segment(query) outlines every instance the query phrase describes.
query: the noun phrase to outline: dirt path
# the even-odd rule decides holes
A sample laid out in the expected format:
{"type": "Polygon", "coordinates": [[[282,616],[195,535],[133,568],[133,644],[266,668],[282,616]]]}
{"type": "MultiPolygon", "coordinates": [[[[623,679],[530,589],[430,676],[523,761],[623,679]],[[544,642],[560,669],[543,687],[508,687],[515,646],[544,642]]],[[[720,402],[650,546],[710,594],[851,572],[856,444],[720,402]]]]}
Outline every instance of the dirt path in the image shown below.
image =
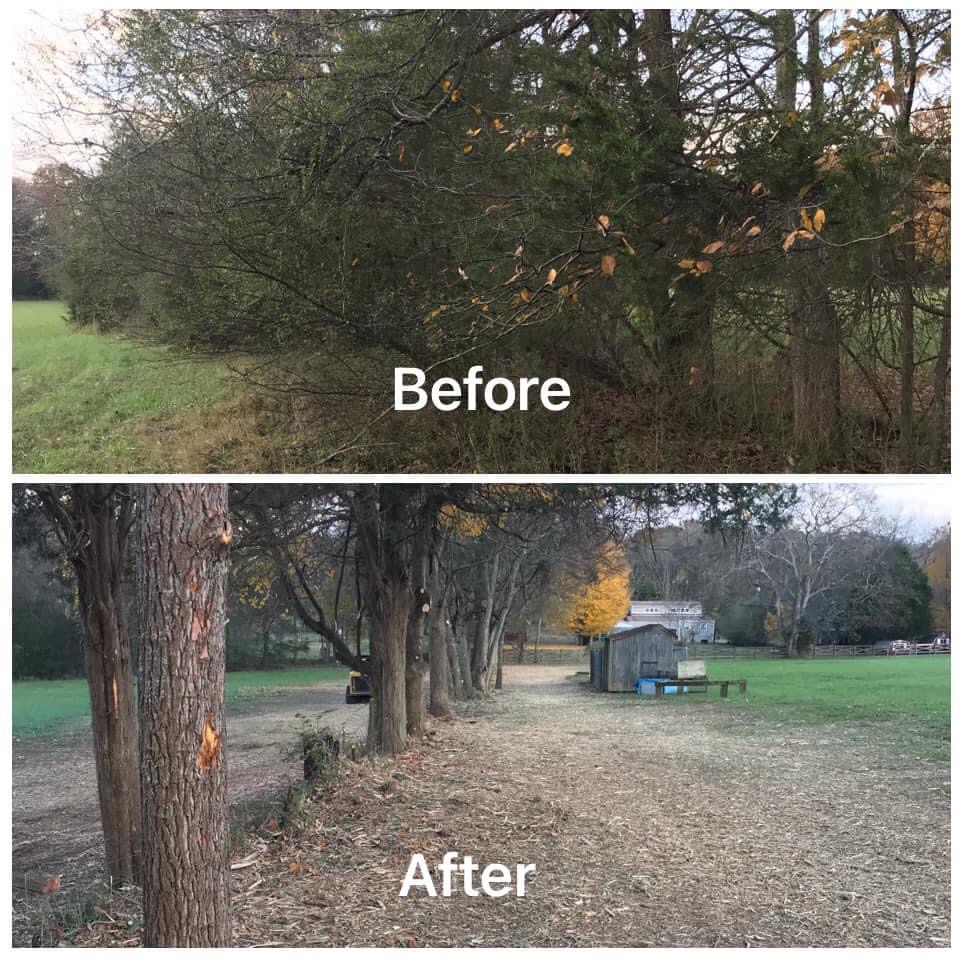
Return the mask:
{"type": "Polygon", "coordinates": [[[896,764],[868,730],[858,744],[847,731],[828,727],[776,735],[742,720],[733,734],[717,726],[716,707],[698,700],[669,705],[598,695],[564,678],[570,668],[514,668],[507,672],[508,693],[449,724],[435,724],[427,748],[375,773],[358,769],[328,797],[317,798],[318,823],[300,839],[266,851],[264,864],[237,877],[236,932],[240,943],[267,942],[312,944],[614,946],[945,945],[949,936],[949,763],[915,761],[896,764]],[[430,899],[419,892],[399,900],[400,883],[412,853],[423,852],[435,864],[448,849],[471,854],[479,863],[538,864],[527,897],[430,899]]]}
{"type": "MultiPolygon", "coordinates": [[[[627,696],[600,696],[568,678],[569,668],[514,667],[506,669],[507,692],[490,701],[468,705],[454,721],[433,724],[424,743],[394,763],[345,765],[341,781],[313,797],[311,822],[300,836],[273,838],[253,833],[241,853],[253,852],[254,862],[234,872],[234,935],[239,945],[728,946],[946,946],[949,936],[949,763],[903,757],[885,741],[883,724],[773,729],[750,711],[727,711],[698,699],[664,705],[627,696]],[[421,852],[434,864],[450,849],[481,862],[538,864],[526,897],[429,899],[420,891],[401,901],[399,887],[412,853],[421,852]]],[[[230,721],[233,800],[296,777],[296,763],[277,766],[277,729],[290,723],[291,704],[277,700],[268,711],[230,721]]],[[[15,836],[26,836],[22,763],[15,752],[15,836]]],[[[47,832],[52,810],[31,828],[47,832]]],[[[80,796],[71,788],[71,811],[80,796]]]]}

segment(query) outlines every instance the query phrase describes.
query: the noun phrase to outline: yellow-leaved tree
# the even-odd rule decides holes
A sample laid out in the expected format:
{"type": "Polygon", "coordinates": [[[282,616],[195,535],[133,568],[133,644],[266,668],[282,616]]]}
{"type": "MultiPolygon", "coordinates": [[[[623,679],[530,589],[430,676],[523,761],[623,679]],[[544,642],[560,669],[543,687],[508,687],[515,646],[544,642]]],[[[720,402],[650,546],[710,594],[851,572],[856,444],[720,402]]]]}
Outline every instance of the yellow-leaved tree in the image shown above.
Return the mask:
{"type": "Polygon", "coordinates": [[[595,562],[592,577],[586,578],[563,577],[560,582],[557,624],[572,632],[589,636],[605,633],[626,615],[630,602],[630,571],[622,547],[609,541],[599,552],[595,562]]]}

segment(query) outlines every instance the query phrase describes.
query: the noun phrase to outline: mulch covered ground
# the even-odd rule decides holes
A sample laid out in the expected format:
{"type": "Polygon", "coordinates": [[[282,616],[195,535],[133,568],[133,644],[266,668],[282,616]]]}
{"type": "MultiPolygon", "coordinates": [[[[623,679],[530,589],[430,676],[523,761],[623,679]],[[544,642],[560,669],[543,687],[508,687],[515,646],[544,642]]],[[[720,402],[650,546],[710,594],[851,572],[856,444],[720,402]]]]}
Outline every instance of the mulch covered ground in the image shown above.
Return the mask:
{"type": "MultiPolygon", "coordinates": [[[[318,787],[306,804],[303,830],[287,833],[270,820],[242,838],[234,855],[234,928],[237,945],[375,946],[946,946],[949,941],[949,762],[909,757],[891,725],[777,728],[748,711],[732,711],[699,699],[667,704],[593,692],[568,678],[569,668],[508,668],[504,694],[466,707],[450,722],[432,722],[428,736],[395,762],[343,763],[337,782],[318,787]],[[414,852],[437,864],[448,849],[488,862],[538,864],[525,898],[428,898],[421,890],[399,899],[401,881],[414,852]]],[[[116,910],[70,938],[83,943],[136,943],[134,899],[116,910]]]]}

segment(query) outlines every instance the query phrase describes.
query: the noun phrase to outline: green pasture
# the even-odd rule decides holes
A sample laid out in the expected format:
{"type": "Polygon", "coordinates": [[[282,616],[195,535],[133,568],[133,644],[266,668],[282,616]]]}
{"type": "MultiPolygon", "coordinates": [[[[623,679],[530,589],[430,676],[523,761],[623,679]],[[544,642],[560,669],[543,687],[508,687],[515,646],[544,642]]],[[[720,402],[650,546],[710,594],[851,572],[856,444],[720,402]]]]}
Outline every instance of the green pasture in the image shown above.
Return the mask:
{"type": "MultiPolygon", "coordinates": [[[[67,723],[87,717],[89,713],[87,685],[84,679],[30,680],[13,682],[13,736],[22,737],[53,733],[67,723]]],[[[299,688],[308,688],[322,683],[337,682],[346,683],[347,669],[339,667],[296,667],[286,669],[263,671],[240,671],[228,673],[226,683],[228,706],[242,706],[299,688]]]]}
{"type": "Polygon", "coordinates": [[[197,451],[213,432],[214,443],[221,439],[211,427],[212,420],[229,420],[222,411],[235,399],[224,365],[203,361],[177,361],[166,348],[141,346],[123,338],[74,328],[65,321],[65,304],[49,301],[17,301],[13,303],[13,469],[18,473],[157,472],[178,468],[186,451],[197,451]]]}

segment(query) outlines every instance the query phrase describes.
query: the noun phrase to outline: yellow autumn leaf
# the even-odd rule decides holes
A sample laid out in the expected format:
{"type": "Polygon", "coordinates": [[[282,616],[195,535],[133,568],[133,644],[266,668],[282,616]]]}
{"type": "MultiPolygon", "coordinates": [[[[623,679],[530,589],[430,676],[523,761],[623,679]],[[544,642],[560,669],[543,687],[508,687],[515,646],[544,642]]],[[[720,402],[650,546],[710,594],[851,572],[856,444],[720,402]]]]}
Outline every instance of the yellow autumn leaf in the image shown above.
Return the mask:
{"type": "Polygon", "coordinates": [[[399,151],[399,162],[403,163],[405,156],[405,146],[401,144],[399,151]]]}
{"type": "Polygon", "coordinates": [[[725,243],[723,240],[715,240],[703,248],[702,253],[709,255],[716,253],[724,247],[725,243]]]}
{"type": "Polygon", "coordinates": [[[449,79],[444,79],[441,84],[441,88],[442,92],[446,93],[450,88],[452,84],[449,79]]]}
{"type": "Polygon", "coordinates": [[[822,230],[826,220],[826,215],[824,209],[817,209],[817,210],[813,218],[813,227],[818,232],[822,230]]]}
{"type": "Polygon", "coordinates": [[[615,256],[607,254],[601,257],[601,272],[607,276],[612,276],[616,268],[617,261],[615,256]]]}
{"type": "Polygon", "coordinates": [[[504,126],[503,120],[499,117],[494,117],[492,121],[493,127],[497,130],[502,130],[504,126]]]}
{"type": "Polygon", "coordinates": [[[813,231],[813,223],[805,208],[801,208],[800,213],[800,218],[803,228],[809,231],[813,231]]]}
{"type": "Polygon", "coordinates": [[[624,235],[620,239],[622,245],[626,251],[630,256],[636,256],[636,250],[629,242],[624,235]]]}
{"type": "Polygon", "coordinates": [[[470,154],[474,148],[474,144],[468,144],[463,147],[463,154],[470,154]]]}
{"type": "Polygon", "coordinates": [[[514,140],[505,148],[504,152],[510,152],[515,149],[520,145],[522,141],[518,140],[514,140]]]}
{"type": "Polygon", "coordinates": [[[451,102],[454,103],[458,102],[461,96],[461,91],[458,89],[456,89],[451,92],[450,97],[451,102]]]}
{"type": "Polygon", "coordinates": [[[753,186],[750,191],[751,195],[757,195],[763,192],[764,186],[762,182],[758,180],[753,186]]]}
{"type": "Polygon", "coordinates": [[[597,230],[601,232],[606,231],[609,227],[610,222],[609,217],[604,214],[597,215],[597,230]]]}
{"type": "Polygon", "coordinates": [[[712,262],[705,260],[699,260],[695,262],[697,270],[702,274],[711,272],[713,268],[712,262]]]}
{"type": "Polygon", "coordinates": [[[678,265],[681,269],[688,270],[694,269],[696,265],[695,261],[691,259],[684,259],[679,261],[678,265]]]}
{"type": "Polygon", "coordinates": [[[557,154],[563,157],[567,157],[571,155],[574,149],[566,140],[557,145],[556,150],[557,154]]]}
{"type": "Polygon", "coordinates": [[[475,128],[466,130],[466,135],[473,137],[479,136],[482,131],[482,128],[475,128]]]}
{"type": "Polygon", "coordinates": [[[532,295],[530,291],[526,288],[520,288],[519,295],[521,300],[526,303],[530,301],[532,295]]]}
{"type": "Polygon", "coordinates": [[[788,252],[795,243],[797,239],[813,239],[816,235],[807,229],[798,229],[791,232],[784,241],[783,248],[784,252],[788,252]]]}
{"type": "Polygon", "coordinates": [[[762,231],[760,226],[755,225],[748,230],[746,235],[748,238],[758,236],[762,231]]]}
{"type": "Polygon", "coordinates": [[[557,278],[557,271],[555,268],[551,268],[547,274],[546,283],[547,285],[552,286],[557,278]]]}

